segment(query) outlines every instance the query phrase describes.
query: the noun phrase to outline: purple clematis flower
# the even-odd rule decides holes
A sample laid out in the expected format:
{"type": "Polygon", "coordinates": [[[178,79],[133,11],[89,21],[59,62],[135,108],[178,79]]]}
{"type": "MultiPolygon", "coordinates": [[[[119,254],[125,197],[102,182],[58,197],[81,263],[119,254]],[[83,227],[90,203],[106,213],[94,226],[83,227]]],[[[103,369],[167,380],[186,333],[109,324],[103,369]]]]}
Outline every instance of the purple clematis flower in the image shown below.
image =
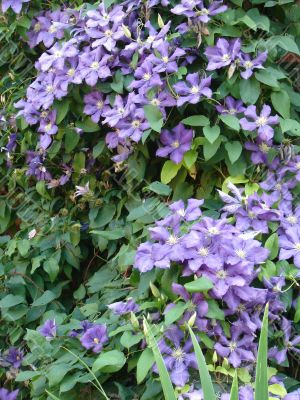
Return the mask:
{"type": "Polygon", "coordinates": [[[99,26],[96,28],[89,28],[86,30],[89,37],[97,40],[92,40],[92,47],[95,48],[99,46],[104,46],[107,51],[111,52],[115,49],[117,41],[124,37],[124,32],[121,25],[118,21],[115,21],[104,26],[99,26]]]}
{"type": "Polygon", "coordinates": [[[178,124],[172,131],[163,130],[160,136],[160,140],[164,146],[157,150],[156,155],[160,157],[164,157],[169,156],[174,163],[179,164],[183,159],[184,155],[191,147],[193,136],[193,130],[184,128],[186,127],[182,124],[178,124]]]}
{"type": "Polygon", "coordinates": [[[163,73],[161,72],[173,73],[178,71],[178,58],[183,56],[186,54],[184,50],[177,48],[171,52],[171,47],[169,43],[163,42],[156,48],[157,52],[157,56],[153,54],[150,58],[151,61],[154,66],[153,70],[154,72],[163,73]]]}
{"type": "Polygon", "coordinates": [[[211,83],[211,77],[201,79],[199,73],[195,73],[186,75],[186,82],[181,81],[175,84],[174,87],[175,90],[179,96],[177,100],[177,105],[180,106],[187,102],[189,103],[196,104],[200,101],[201,97],[204,96],[210,98],[212,95],[212,91],[209,87],[211,83]]]}
{"type": "Polygon", "coordinates": [[[0,400],[16,400],[18,395],[19,391],[18,389],[11,392],[4,388],[0,388],[0,400]]]}
{"type": "Polygon", "coordinates": [[[99,78],[104,79],[111,76],[111,72],[108,66],[109,55],[104,53],[101,48],[98,49],[84,52],[83,54],[79,56],[79,64],[78,69],[80,72],[82,79],[84,79],[89,86],[95,86],[99,78]]]}
{"type": "Polygon", "coordinates": [[[25,3],[31,1],[29,0],[2,0],[2,11],[5,12],[10,8],[17,14],[18,14],[22,11],[21,10],[24,2],[25,3]]]}
{"type": "Polygon", "coordinates": [[[227,6],[223,5],[223,1],[214,1],[210,4],[208,8],[206,8],[202,0],[181,0],[180,4],[176,5],[175,7],[171,9],[171,12],[178,15],[183,15],[189,18],[192,18],[196,20],[204,23],[208,23],[212,16],[214,16],[227,10],[227,6]]]}
{"type": "Polygon", "coordinates": [[[241,44],[240,39],[235,39],[228,41],[226,39],[220,38],[214,47],[207,47],[204,54],[205,54],[209,61],[207,68],[208,71],[212,71],[218,69],[229,66],[237,60],[240,54],[241,44]]]}
{"type": "Polygon", "coordinates": [[[103,349],[103,345],[107,342],[108,342],[107,329],[105,325],[99,324],[88,329],[80,339],[81,345],[87,349],[91,349],[95,353],[99,353],[103,349]]]}
{"type": "Polygon", "coordinates": [[[76,40],[72,39],[62,44],[57,43],[40,57],[38,63],[39,68],[40,67],[41,71],[45,72],[49,70],[50,68],[54,68],[58,70],[63,70],[66,60],[69,58],[75,57],[78,53],[78,49],[74,45],[76,40]]]}
{"type": "Polygon", "coordinates": [[[154,67],[152,63],[149,58],[144,61],[142,65],[137,68],[134,75],[135,79],[130,85],[131,90],[132,89],[139,89],[139,93],[143,94],[145,93],[150,89],[164,85],[158,73],[154,71],[154,67]]]}
{"type": "Polygon", "coordinates": [[[150,128],[149,122],[147,120],[145,116],[144,110],[141,108],[137,108],[134,104],[131,108],[131,111],[127,118],[121,120],[117,126],[119,132],[118,136],[123,139],[130,137],[134,142],[139,142],[143,134],[146,130],[150,128]]]}
{"type": "Polygon", "coordinates": [[[93,122],[97,123],[99,122],[102,115],[106,112],[110,110],[110,108],[108,105],[108,100],[103,97],[102,93],[98,92],[99,91],[95,91],[93,92],[88,94],[84,96],[84,100],[85,106],[83,111],[86,115],[90,115],[93,122]]]}
{"type": "MultiPolygon", "coordinates": [[[[189,368],[197,369],[197,363],[193,349],[192,342],[190,338],[184,341],[184,333],[175,325],[171,325],[165,333],[164,338],[159,341],[158,345],[167,368],[170,373],[171,381],[177,386],[183,387],[188,382],[189,376],[189,368]]],[[[158,373],[156,365],[153,368],[156,373],[158,373]]]]}
{"type": "Polygon", "coordinates": [[[227,262],[231,265],[242,265],[247,271],[247,267],[252,267],[259,264],[265,262],[269,254],[269,250],[262,247],[260,242],[256,240],[245,240],[238,238],[236,238],[233,240],[223,242],[222,247],[226,254],[227,258],[227,262]]]}
{"type": "Polygon", "coordinates": [[[225,114],[236,115],[240,113],[243,113],[246,109],[243,104],[242,100],[235,100],[233,97],[229,96],[225,98],[225,104],[224,106],[218,105],[216,107],[217,111],[222,114],[225,114]]]}
{"type": "Polygon", "coordinates": [[[8,353],[5,358],[5,361],[12,365],[13,368],[17,369],[21,366],[23,359],[24,355],[23,351],[22,351],[15,347],[11,347],[8,352],[8,353]]]}
{"type": "Polygon", "coordinates": [[[226,357],[230,363],[234,368],[238,368],[243,362],[255,362],[255,357],[252,350],[252,345],[254,338],[252,335],[244,335],[242,331],[236,327],[234,325],[231,329],[231,338],[227,339],[225,335],[220,337],[218,342],[216,343],[214,347],[218,354],[222,357],[226,357]]]}
{"type": "Polygon", "coordinates": [[[294,263],[299,269],[300,267],[300,229],[299,225],[294,227],[288,228],[283,235],[280,235],[279,240],[280,252],[279,259],[282,260],[286,260],[292,258],[294,259],[294,263]]]}
{"type": "Polygon", "coordinates": [[[48,340],[50,341],[51,340],[56,336],[57,327],[55,321],[56,320],[47,320],[42,327],[38,329],[39,333],[43,336],[48,340]]]}
{"type": "Polygon", "coordinates": [[[247,80],[248,79],[253,75],[253,70],[256,69],[262,69],[264,68],[262,64],[266,61],[268,54],[267,50],[266,52],[261,52],[257,57],[251,60],[250,56],[247,54],[243,53],[241,56],[241,61],[240,66],[245,69],[241,74],[242,77],[247,80]]]}
{"type": "Polygon", "coordinates": [[[253,121],[249,121],[247,118],[243,118],[239,121],[241,125],[244,130],[251,131],[257,130],[259,138],[264,141],[268,141],[272,139],[274,134],[274,129],[270,126],[279,124],[279,119],[278,115],[271,116],[271,107],[265,104],[259,116],[257,113],[256,105],[252,105],[247,108],[244,115],[253,121]]]}
{"type": "Polygon", "coordinates": [[[279,363],[277,364],[282,364],[287,358],[287,353],[289,352],[293,352],[297,354],[300,354],[300,348],[294,346],[299,346],[300,344],[300,336],[295,336],[292,340],[292,323],[284,317],[282,317],[281,327],[280,331],[283,333],[284,347],[283,349],[278,349],[278,347],[274,347],[269,350],[269,357],[273,358],[279,363]]]}
{"type": "Polygon", "coordinates": [[[278,166],[279,162],[279,158],[277,157],[273,159],[271,163],[269,163],[268,156],[268,155],[273,148],[274,148],[273,143],[271,140],[267,141],[265,141],[258,137],[256,141],[256,143],[250,142],[246,142],[245,144],[245,148],[250,151],[251,151],[251,161],[255,164],[264,164],[268,166],[270,167],[268,168],[274,169],[278,166]]]}
{"type": "Polygon", "coordinates": [[[87,320],[85,320],[80,322],[81,327],[80,329],[76,329],[69,332],[69,336],[72,337],[76,337],[81,334],[86,332],[86,331],[94,326],[95,325],[91,322],[87,320]]]}
{"type": "Polygon", "coordinates": [[[135,313],[139,311],[140,309],[139,305],[131,298],[127,298],[129,299],[125,302],[116,302],[111,304],[107,306],[114,314],[119,315],[123,315],[131,312],[135,313]]]}

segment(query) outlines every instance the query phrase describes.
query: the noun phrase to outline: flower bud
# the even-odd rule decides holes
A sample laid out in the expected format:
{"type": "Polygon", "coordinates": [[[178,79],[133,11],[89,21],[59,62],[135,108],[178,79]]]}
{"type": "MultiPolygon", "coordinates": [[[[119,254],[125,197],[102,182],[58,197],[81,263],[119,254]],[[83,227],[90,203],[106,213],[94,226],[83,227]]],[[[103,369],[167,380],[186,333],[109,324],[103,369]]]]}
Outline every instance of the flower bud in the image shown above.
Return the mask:
{"type": "Polygon", "coordinates": [[[150,281],[150,285],[149,283],[151,291],[154,297],[159,298],[161,297],[161,294],[157,287],[150,281]]]}
{"type": "Polygon", "coordinates": [[[197,317],[197,313],[195,312],[194,312],[191,317],[190,317],[188,321],[188,325],[192,328],[193,327],[197,317]]]}
{"type": "Polygon", "coordinates": [[[138,330],[139,328],[139,322],[137,318],[133,312],[131,312],[130,315],[130,319],[131,323],[135,330],[138,330]]]}
{"type": "Polygon", "coordinates": [[[125,36],[130,39],[131,39],[131,33],[129,29],[126,25],[122,24],[122,28],[125,36]]]}
{"type": "Polygon", "coordinates": [[[233,75],[236,69],[236,65],[235,64],[231,64],[228,70],[228,79],[230,79],[233,75]]]}
{"type": "Polygon", "coordinates": [[[160,14],[158,14],[158,24],[161,29],[164,28],[164,23],[160,14]]]}
{"type": "Polygon", "coordinates": [[[216,364],[218,360],[218,356],[216,352],[217,351],[214,351],[212,359],[213,363],[216,364]]]}

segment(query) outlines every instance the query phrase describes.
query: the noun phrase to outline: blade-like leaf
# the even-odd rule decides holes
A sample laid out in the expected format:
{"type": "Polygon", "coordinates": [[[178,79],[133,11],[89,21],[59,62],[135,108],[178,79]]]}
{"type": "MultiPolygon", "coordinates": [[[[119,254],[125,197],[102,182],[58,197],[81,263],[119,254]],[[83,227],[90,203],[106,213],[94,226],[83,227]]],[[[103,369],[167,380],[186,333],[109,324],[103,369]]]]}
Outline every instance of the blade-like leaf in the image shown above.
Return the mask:
{"type": "Polygon", "coordinates": [[[196,338],[191,328],[189,327],[188,327],[192,341],[198,365],[200,379],[203,392],[204,400],[216,400],[216,396],[214,390],[211,378],[206,364],[204,356],[196,338]]]}
{"type": "Polygon", "coordinates": [[[239,400],[238,391],[238,379],[237,370],[235,370],[234,380],[233,381],[230,394],[230,400],[239,400]]]}
{"type": "Polygon", "coordinates": [[[268,377],[267,366],[268,344],[268,318],[269,306],[268,303],[265,309],[259,342],[258,353],[256,370],[255,393],[255,400],[269,400],[268,389],[268,377]]]}
{"type": "Polygon", "coordinates": [[[45,390],[48,395],[54,400],[60,400],[60,399],[47,390],[45,390]]]}
{"type": "Polygon", "coordinates": [[[159,374],[163,391],[164,393],[165,400],[176,400],[175,392],[168,372],[161,354],[156,340],[147,321],[144,318],[144,326],[146,334],[146,338],[148,345],[152,350],[159,374]]]}

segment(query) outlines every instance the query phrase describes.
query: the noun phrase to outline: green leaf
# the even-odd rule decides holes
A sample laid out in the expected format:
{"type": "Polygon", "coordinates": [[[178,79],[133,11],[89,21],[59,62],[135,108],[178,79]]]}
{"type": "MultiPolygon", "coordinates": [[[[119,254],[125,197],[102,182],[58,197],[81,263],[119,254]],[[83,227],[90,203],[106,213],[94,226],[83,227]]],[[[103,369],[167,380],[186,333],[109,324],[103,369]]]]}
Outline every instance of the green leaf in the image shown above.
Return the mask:
{"type": "Polygon", "coordinates": [[[159,133],[160,133],[164,122],[163,120],[163,116],[161,112],[158,107],[151,105],[145,105],[144,108],[145,115],[152,129],[153,130],[159,133]]]}
{"type": "Polygon", "coordinates": [[[86,168],[85,167],[85,160],[86,158],[84,153],[82,152],[78,153],[76,153],[74,157],[73,166],[75,172],[80,173],[82,169],[86,168]]]}
{"type": "Polygon", "coordinates": [[[144,328],[146,336],[147,342],[149,346],[153,353],[159,374],[162,387],[165,399],[166,400],[176,400],[175,392],[168,372],[161,354],[157,343],[153,334],[151,328],[145,318],[144,320],[144,328]]]}
{"type": "Polygon", "coordinates": [[[268,366],[267,362],[268,354],[268,316],[269,308],[268,303],[265,309],[261,331],[260,335],[258,351],[257,360],[256,372],[255,389],[255,400],[269,400],[268,385],[268,366]]]}
{"type": "Polygon", "coordinates": [[[211,299],[209,299],[207,300],[208,306],[208,311],[206,315],[206,317],[214,319],[223,320],[225,320],[225,315],[222,309],[221,309],[216,301],[211,299]]]}
{"type": "Polygon", "coordinates": [[[240,129],[239,119],[236,117],[232,115],[220,115],[220,118],[227,126],[236,131],[239,131],[240,129]]]}
{"type": "Polygon", "coordinates": [[[49,382],[49,387],[53,387],[59,384],[67,373],[72,369],[73,369],[73,366],[65,363],[63,364],[53,364],[47,372],[47,378],[49,382]]]}
{"type": "Polygon", "coordinates": [[[238,141],[234,141],[232,142],[228,142],[225,144],[225,148],[227,152],[230,162],[233,164],[238,160],[241,154],[243,149],[242,144],[238,141]]]}
{"type": "Polygon", "coordinates": [[[141,206],[132,209],[127,217],[127,221],[134,221],[142,218],[146,216],[150,216],[154,214],[156,210],[160,203],[159,199],[155,197],[152,197],[147,199],[143,202],[141,206]]]}
{"type": "Polygon", "coordinates": [[[203,130],[204,135],[208,141],[212,144],[216,141],[220,134],[220,127],[216,125],[211,127],[209,126],[204,127],[203,130]]]}
{"type": "Polygon", "coordinates": [[[22,303],[25,303],[25,299],[21,296],[9,294],[10,295],[5,296],[0,302],[0,308],[9,308],[13,307],[22,303]]]}
{"type": "Polygon", "coordinates": [[[280,113],[283,118],[289,118],[290,116],[290,100],[289,96],[286,91],[272,92],[271,97],[272,103],[276,111],[280,113]]]}
{"type": "Polygon", "coordinates": [[[299,47],[292,36],[281,35],[276,37],[278,40],[277,45],[283,49],[290,52],[300,55],[299,47]]]}
{"type": "Polygon", "coordinates": [[[184,154],[184,158],[183,161],[185,166],[189,171],[191,168],[195,163],[198,157],[198,152],[195,150],[189,150],[184,154]]]}
{"type": "Polygon", "coordinates": [[[239,85],[240,89],[240,96],[244,103],[249,104],[255,104],[258,99],[260,95],[260,85],[259,83],[256,79],[253,78],[246,80],[241,80],[239,85]]]}
{"type": "Polygon", "coordinates": [[[143,337],[141,333],[134,333],[130,331],[125,331],[121,337],[120,340],[121,345],[128,349],[141,341],[143,337]]]}
{"type": "Polygon", "coordinates": [[[23,371],[19,373],[16,378],[15,381],[20,382],[28,381],[37,376],[40,376],[41,374],[41,372],[37,371],[23,371]]]}
{"type": "Polygon", "coordinates": [[[61,101],[55,103],[54,108],[57,110],[56,123],[59,124],[63,121],[67,114],[69,110],[70,103],[68,100],[65,100],[61,101]]]}
{"type": "Polygon", "coordinates": [[[113,204],[106,204],[100,209],[98,211],[96,215],[95,214],[93,209],[91,209],[89,214],[90,222],[90,228],[93,229],[97,228],[101,228],[108,224],[112,220],[114,215],[116,211],[116,206],[113,204]]]}
{"type": "Polygon", "coordinates": [[[100,156],[105,148],[105,142],[104,140],[100,140],[96,146],[94,146],[93,151],[93,157],[96,158],[100,156]]]}
{"type": "Polygon", "coordinates": [[[167,184],[176,176],[178,172],[181,167],[181,164],[175,164],[173,161],[169,160],[164,163],[161,173],[161,182],[165,184],[167,184]]]}
{"type": "Polygon", "coordinates": [[[191,126],[200,126],[205,127],[203,126],[208,126],[210,123],[209,119],[206,116],[202,115],[196,115],[184,119],[181,121],[183,124],[191,126]]]}
{"type": "Polygon", "coordinates": [[[203,147],[203,151],[205,160],[207,161],[213,157],[216,153],[220,147],[222,140],[220,136],[214,143],[210,143],[207,139],[203,147]]]}
{"type": "Polygon", "coordinates": [[[298,121],[291,119],[284,119],[280,118],[280,125],[283,133],[288,132],[289,132],[290,135],[295,136],[300,136],[300,124],[298,121]]]}
{"type": "Polygon", "coordinates": [[[204,356],[195,335],[189,325],[188,327],[189,331],[192,341],[197,361],[199,374],[201,383],[201,387],[203,391],[203,396],[204,400],[216,400],[216,396],[214,390],[211,378],[205,360],[204,356]]]}
{"type": "Polygon", "coordinates": [[[41,296],[36,300],[33,302],[31,306],[33,307],[37,307],[46,305],[53,301],[57,296],[55,293],[49,290],[48,290],[44,292],[42,296],[41,296]]]}
{"type": "Polygon", "coordinates": [[[277,257],[279,250],[279,243],[278,234],[275,232],[266,240],[265,245],[264,247],[270,251],[269,257],[267,257],[271,260],[273,260],[277,257]]]}
{"type": "Polygon", "coordinates": [[[19,252],[22,257],[25,257],[27,255],[30,248],[30,244],[29,240],[25,239],[23,239],[17,242],[17,247],[19,252]]]}
{"type": "Polygon", "coordinates": [[[120,229],[116,229],[118,230],[108,231],[90,231],[91,234],[99,235],[105,239],[110,240],[116,240],[121,238],[124,237],[125,233],[124,230],[120,229]]]}
{"type": "Polygon", "coordinates": [[[66,153],[70,153],[76,147],[79,142],[80,138],[80,135],[73,129],[66,129],[64,140],[66,153]]]}
{"type": "Polygon", "coordinates": [[[45,389],[45,392],[49,395],[51,399],[56,400],[60,400],[60,399],[49,391],[50,390],[45,389]]]}
{"type": "Polygon", "coordinates": [[[147,188],[151,191],[159,195],[168,196],[171,194],[172,190],[169,186],[158,181],[154,181],[156,182],[152,182],[147,188]]]}
{"type": "Polygon", "coordinates": [[[269,393],[273,394],[277,396],[280,396],[280,398],[284,398],[287,394],[286,388],[279,384],[273,384],[268,387],[268,389],[269,393]]]}
{"type": "Polygon", "coordinates": [[[279,85],[277,80],[273,73],[272,75],[267,69],[266,69],[255,73],[255,78],[262,83],[268,86],[274,87],[275,88],[279,88],[279,85]]]}
{"type": "Polygon", "coordinates": [[[122,352],[118,350],[112,350],[110,351],[101,353],[93,364],[92,369],[93,372],[101,371],[104,372],[114,372],[118,371],[124,366],[126,362],[126,358],[122,352]]]}
{"type": "Polygon", "coordinates": [[[87,133],[98,132],[100,131],[100,129],[99,125],[93,122],[90,118],[86,118],[84,121],[80,121],[76,123],[76,127],[77,127],[83,130],[83,131],[87,133]]]}
{"type": "Polygon", "coordinates": [[[235,371],[233,382],[231,389],[230,396],[230,400],[239,400],[238,385],[238,377],[237,368],[235,371]]]}
{"type": "Polygon", "coordinates": [[[147,375],[154,363],[154,357],[153,353],[150,348],[146,348],[142,353],[138,360],[136,370],[137,368],[137,383],[139,384],[145,379],[147,375]]]}
{"type": "Polygon", "coordinates": [[[170,309],[165,315],[165,323],[167,327],[176,321],[181,317],[188,306],[188,304],[183,302],[178,302],[175,306],[170,309]]]}
{"type": "Polygon", "coordinates": [[[215,286],[213,284],[208,278],[204,277],[201,277],[191,282],[185,284],[184,286],[187,291],[193,293],[201,292],[210,290],[211,289],[215,286]]]}
{"type": "Polygon", "coordinates": [[[59,272],[59,265],[55,258],[49,258],[48,260],[44,261],[43,265],[43,269],[47,272],[50,278],[51,282],[54,282],[59,272]]]}

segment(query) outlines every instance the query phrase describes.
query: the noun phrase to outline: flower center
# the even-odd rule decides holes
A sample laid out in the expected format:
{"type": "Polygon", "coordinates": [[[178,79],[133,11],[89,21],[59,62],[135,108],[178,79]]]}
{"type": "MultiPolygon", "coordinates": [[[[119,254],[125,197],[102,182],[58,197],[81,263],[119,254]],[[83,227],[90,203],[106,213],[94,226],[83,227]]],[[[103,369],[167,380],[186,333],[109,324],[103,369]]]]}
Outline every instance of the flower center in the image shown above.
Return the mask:
{"type": "Polygon", "coordinates": [[[97,109],[101,110],[103,107],[103,103],[104,105],[103,101],[99,100],[96,104],[97,109]]]}
{"type": "Polygon", "coordinates": [[[146,73],[143,75],[143,79],[146,81],[149,81],[151,78],[151,74],[150,73],[146,73]]]}
{"type": "Polygon", "coordinates": [[[219,270],[216,274],[217,277],[222,280],[225,280],[228,275],[228,273],[224,270],[219,270]]]}
{"type": "Polygon", "coordinates": [[[100,66],[99,63],[100,62],[95,61],[93,62],[92,63],[90,67],[94,70],[98,70],[100,66]]]}
{"type": "Polygon", "coordinates": [[[288,216],[286,219],[289,223],[294,225],[297,224],[298,221],[296,216],[292,215],[288,216]]]}
{"type": "Polygon", "coordinates": [[[228,110],[229,114],[233,115],[237,113],[237,110],[233,108],[232,108],[228,110]]]}
{"type": "Polygon", "coordinates": [[[168,239],[166,243],[169,245],[174,245],[178,243],[179,242],[179,238],[176,236],[172,234],[171,234],[168,239]]]}
{"type": "Polygon", "coordinates": [[[39,22],[34,25],[34,30],[35,32],[39,32],[41,29],[41,25],[39,22]]]}
{"type": "Polygon", "coordinates": [[[99,344],[99,339],[98,338],[94,338],[93,341],[95,344],[99,344]]]}
{"type": "Polygon", "coordinates": [[[199,92],[199,87],[195,86],[193,86],[190,90],[191,93],[194,94],[198,94],[199,92]]]}
{"type": "Polygon", "coordinates": [[[185,355],[185,353],[181,347],[177,347],[179,348],[175,348],[172,354],[172,358],[173,356],[176,360],[181,361],[182,361],[185,355]]]}
{"type": "Polygon", "coordinates": [[[54,89],[53,85],[47,85],[46,88],[47,93],[51,93],[55,90],[54,89]]]}
{"type": "Polygon", "coordinates": [[[296,165],[296,169],[299,170],[300,170],[300,163],[299,161],[296,165]]]}
{"type": "Polygon", "coordinates": [[[246,306],[243,304],[239,304],[237,308],[238,312],[242,312],[246,310],[246,306]]]}
{"type": "Polygon", "coordinates": [[[280,190],[282,189],[282,185],[279,183],[278,183],[275,185],[275,189],[280,190]]]}
{"type": "Polygon", "coordinates": [[[264,117],[260,117],[255,121],[258,126],[264,126],[266,125],[268,120],[266,120],[268,119],[264,117]]]}
{"type": "Polygon", "coordinates": [[[298,252],[300,252],[300,242],[299,242],[297,243],[296,243],[294,247],[297,251],[298,252]]]}
{"type": "Polygon", "coordinates": [[[205,247],[202,247],[198,249],[198,254],[203,257],[205,257],[209,255],[209,249],[205,247]]]}
{"type": "Polygon", "coordinates": [[[235,253],[239,258],[244,259],[245,259],[247,254],[246,253],[245,251],[241,249],[237,249],[236,251],[235,249],[235,253]]]}
{"type": "Polygon", "coordinates": [[[180,144],[178,140],[177,140],[172,143],[172,147],[176,149],[179,148],[180,144]]]}
{"type": "Polygon", "coordinates": [[[136,128],[140,127],[141,123],[139,120],[133,120],[131,124],[132,127],[135,128],[136,128]]]}
{"type": "Polygon", "coordinates": [[[259,146],[260,151],[264,153],[265,154],[267,154],[269,152],[270,148],[266,143],[261,143],[259,146]]]}
{"type": "Polygon", "coordinates": [[[119,108],[118,109],[118,113],[119,115],[123,115],[125,113],[125,109],[121,107],[119,108]]]}
{"type": "Polygon", "coordinates": [[[147,43],[151,43],[150,44],[154,42],[155,38],[155,36],[149,36],[147,39],[147,43]]]}
{"type": "Polygon", "coordinates": [[[208,230],[208,232],[212,235],[216,235],[220,234],[220,232],[218,228],[214,227],[210,227],[208,230]]]}
{"type": "Polygon", "coordinates": [[[249,61],[247,61],[244,63],[244,67],[247,69],[251,69],[253,66],[253,62],[249,61]]]}
{"type": "Polygon", "coordinates": [[[162,61],[165,63],[168,63],[169,59],[167,56],[163,56],[165,57],[162,57],[162,61]]]}
{"type": "Polygon", "coordinates": [[[224,54],[222,57],[222,61],[225,62],[229,61],[231,58],[232,57],[228,54],[224,54]]]}
{"type": "Polygon", "coordinates": [[[151,100],[151,104],[155,106],[159,106],[160,105],[160,101],[157,99],[155,98],[151,100]]]}
{"type": "Polygon", "coordinates": [[[51,25],[48,31],[50,32],[48,33],[56,33],[57,31],[57,29],[55,25],[51,25]]]}
{"type": "Polygon", "coordinates": [[[111,37],[113,35],[113,31],[111,30],[106,30],[104,34],[105,34],[106,37],[111,37]]]}
{"type": "Polygon", "coordinates": [[[52,124],[50,123],[45,126],[45,131],[48,132],[52,129],[52,124]]]}
{"type": "Polygon", "coordinates": [[[237,347],[237,343],[235,342],[230,342],[229,347],[231,352],[235,351],[237,347]]]}
{"type": "Polygon", "coordinates": [[[57,50],[57,52],[56,50],[54,54],[55,58],[59,58],[63,56],[63,52],[61,50],[57,50]]]}
{"type": "Polygon", "coordinates": [[[43,118],[46,118],[48,116],[48,112],[47,111],[43,111],[41,114],[42,119],[43,118]]]}
{"type": "Polygon", "coordinates": [[[186,213],[184,209],[182,208],[183,209],[179,209],[177,212],[177,214],[181,216],[182,217],[184,217],[186,213]]]}
{"type": "Polygon", "coordinates": [[[75,69],[74,68],[70,68],[67,73],[67,74],[69,77],[73,77],[75,74],[75,69]]]}
{"type": "Polygon", "coordinates": [[[195,14],[198,16],[208,15],[209,14],[209,10],[205,8],[204,8],[200,10],[195,14]]]}

